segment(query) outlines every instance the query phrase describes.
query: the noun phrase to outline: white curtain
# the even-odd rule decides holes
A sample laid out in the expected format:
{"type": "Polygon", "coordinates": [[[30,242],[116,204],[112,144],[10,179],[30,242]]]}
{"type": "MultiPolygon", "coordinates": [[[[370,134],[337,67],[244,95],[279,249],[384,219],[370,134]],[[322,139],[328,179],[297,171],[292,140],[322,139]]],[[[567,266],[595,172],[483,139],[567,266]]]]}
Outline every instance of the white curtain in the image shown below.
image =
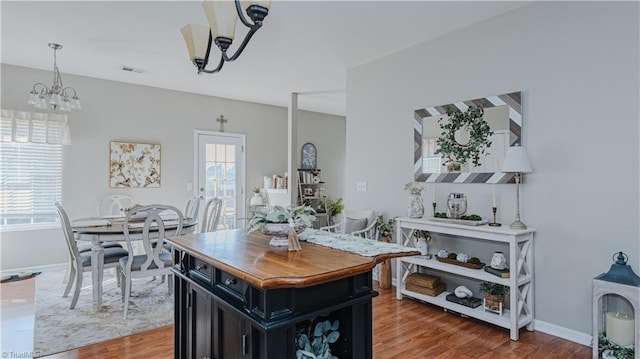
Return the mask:
{"type": "Polygon", "coordinates": [[[69,145],[71,144],[69,127],[67,115],[9,110],[2,109],[0,117],[0,142],[29,143],[40,143],[69,145]]]}

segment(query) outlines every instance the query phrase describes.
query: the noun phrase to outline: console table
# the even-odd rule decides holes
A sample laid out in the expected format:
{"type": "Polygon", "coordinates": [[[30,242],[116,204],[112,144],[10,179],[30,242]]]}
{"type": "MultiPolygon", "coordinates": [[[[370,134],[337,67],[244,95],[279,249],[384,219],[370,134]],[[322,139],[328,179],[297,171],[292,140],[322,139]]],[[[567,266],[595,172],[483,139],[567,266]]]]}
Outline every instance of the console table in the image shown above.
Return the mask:
{"type": "Polygon", "coordinates": [[[175,358],[207,358],[214,359],[257,358],[295,359],[296,355],[295,339],[297,331],[315,318],[326,318],[331,321],[339,320],[340,339],[331,345],[332,354],[340,358],[372,358],[372,300],[377,294],[372,288],[371,270],[378,263],[386,259],[420,253],[413,251],[366,257],[305,242],[301,243],[302,251],[290,252],[285,248],[269,247],[269,237],[257,232],[248,233],[246,229],[239,229],[173,237],[166,240],[173,245],[173,272],[175,276],[175,358]]]}
{"type": "MultiPolygon", "coordinates": [[[[420,256],[403,257],[396,260],[396,296],[399,301],[405,296],[414,298],[478,319],[506,328],[510,329],[510,338],[517,341],[519,337],[519,329],[526,326],[528,330],[533,331],[534,308],[533,253],[533,239],[534,229],[516,230],[504,227],[475,226],[442,222],[421,218],[400,217],[396,219],[396,239],[398,244],[414,247],[413,234],[415,230],[424,230],[434,233],[450,235],[452,240],[461,241],[472,238],[483,241],[507,243],[508,247],[510,278],[502,278],[488,273],[483,270],[472,269],[446,263],[420,256]],[[496,283],[509,287],[509,308],[501,315],[490,312],[485,312],[482,307],[472,308],[447,301],[446,296],[452,292],[448,290],[437,296],[430,296],[410,291],[405,288],[406,277],[420,268],[439,271],[471,279],[496,283]]],[[[455,288],[454,284],[451,289],[455,288]]]]}

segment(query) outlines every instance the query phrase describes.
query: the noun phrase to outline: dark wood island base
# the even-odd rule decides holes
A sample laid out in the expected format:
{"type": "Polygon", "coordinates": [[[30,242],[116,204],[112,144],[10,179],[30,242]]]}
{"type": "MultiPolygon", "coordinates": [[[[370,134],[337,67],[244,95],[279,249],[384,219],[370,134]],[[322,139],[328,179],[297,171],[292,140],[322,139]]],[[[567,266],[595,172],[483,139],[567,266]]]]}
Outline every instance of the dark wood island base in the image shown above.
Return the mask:
{"type": "Polygon", "coordinates": [[[268,245],[268,238],[258,233],[247,233],[246,229],[182,236],[168,239],[174,246],[175,302],[175,358],[220,359],[250,358],[261,359],[296,359],[295,339],[297,331],[317,319],[339,320],[340,339],[330,346],[333,355],[339,358],[372,358],[372,300],[378,293],[373,290],[371,270],[378,262],[388,258],[417,254],[412,252],[366,257],[302,242],[303,251],[289,253],[286,248],[275,248],[268,245]]]}

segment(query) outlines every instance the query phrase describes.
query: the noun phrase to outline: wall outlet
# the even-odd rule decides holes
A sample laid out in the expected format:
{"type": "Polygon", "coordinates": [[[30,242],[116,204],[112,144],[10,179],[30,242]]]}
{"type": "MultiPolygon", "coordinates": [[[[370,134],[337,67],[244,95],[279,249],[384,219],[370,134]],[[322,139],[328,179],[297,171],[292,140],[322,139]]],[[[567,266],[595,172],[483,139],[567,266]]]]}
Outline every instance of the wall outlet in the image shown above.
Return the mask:
{"type": "Polygon", "coordinates": [[[367,182],[365,181],[358,181],[356,185],[356,189],[357,191],[366,192],[367,190],[367,182]]]}

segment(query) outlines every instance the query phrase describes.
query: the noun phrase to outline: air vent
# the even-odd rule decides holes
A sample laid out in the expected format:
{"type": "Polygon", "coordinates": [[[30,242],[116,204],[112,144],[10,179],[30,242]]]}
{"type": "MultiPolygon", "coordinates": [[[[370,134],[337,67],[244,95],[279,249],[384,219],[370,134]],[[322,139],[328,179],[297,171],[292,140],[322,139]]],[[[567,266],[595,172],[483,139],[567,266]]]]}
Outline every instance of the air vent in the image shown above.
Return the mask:
{"type": "Polygon", "coordinates": [[[147,70],[123,65],[121,68],[122,71],[132,72],[142,74],[147,72],[147,70]]]}

